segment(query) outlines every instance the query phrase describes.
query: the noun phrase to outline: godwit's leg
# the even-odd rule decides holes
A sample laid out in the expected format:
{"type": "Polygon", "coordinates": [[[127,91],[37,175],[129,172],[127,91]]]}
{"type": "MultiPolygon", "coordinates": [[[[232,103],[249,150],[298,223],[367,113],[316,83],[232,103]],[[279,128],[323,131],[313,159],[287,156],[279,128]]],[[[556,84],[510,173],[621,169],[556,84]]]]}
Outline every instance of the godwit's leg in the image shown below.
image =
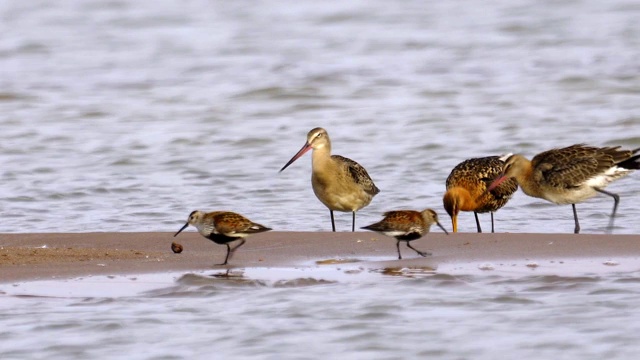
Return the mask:
{"type": "Polygon", "coordinates": [[[227,253],[225,259],[223,263],[217,265],[227,265],[227,262],[229,258],[231,251],[229,244],[227,244],[229,243],[225,244],[227,248],[227,253]]]}
{"type": "Polygon", "coordinates": [[[474,214],[477,227],[477,231],[478,233],[482,233],[482,232],[478,216],[477,212],[474,211],[474,214]]]}
{"type": "Polygon", "coordinates": [[[336,230],[335,226],[333,210],[330,210],[330,214],[332,226],[332,231],[335,232],[336,232],[336,230]]]}
{"type": "Polygon", "coordinates": [[[614,220],[619,202],[619,195],[600,189],[596,188],[594,188],[595,190],[599,192],[610,196],[613,197],[614,201],[614,205],[610,220],[608,227],[607,233],[611,233],[613,229],[614,220]]]}
{"type": "Polygon", "coordinates": [[[494,230],[494,213],[492,212],[490,212],[491,216],[491,231],[492,233],[496,232],[494,230]]]}
{"type": "Polygon", "coordinates": [[[418,253],[420,255],[423,257],[425,257],[429,255],[431,255],[431,253],[427,252],[420,251],[411,246],[409,241],[407,241],[407,246],[418,253]]]}
{"type": "Polygon", "coordinates": [[[396,243],[398,255],[398,259],[402,259],[400,251],[400,240],[397,240],[397,245],[396,243]]]}
{"type": "Polygon", "coordinates": [[[579,234],[580,228],[579,222],[578,220],[576,208],[575,204],[572,204],[573,213],[575,222],[575,227],[574,232],[575,234],[579,234]]]}
{"type": "Polygon", "coordinates": [[[355,219],[356,213],[354,210],[352,213],[352,232],[355,232],[355,219]]]}

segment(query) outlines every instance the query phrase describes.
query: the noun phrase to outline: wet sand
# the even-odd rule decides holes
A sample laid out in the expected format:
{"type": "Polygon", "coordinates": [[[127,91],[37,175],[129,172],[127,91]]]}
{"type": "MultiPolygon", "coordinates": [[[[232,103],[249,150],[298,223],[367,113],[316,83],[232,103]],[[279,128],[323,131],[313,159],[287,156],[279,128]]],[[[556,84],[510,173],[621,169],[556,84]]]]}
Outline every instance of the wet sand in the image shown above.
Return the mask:
{"type": "Polygon", "coordinates": [[[224,261],[226,248],[205,239],[193,232],[184,233],[175,239],[171,233],[84,233],[0,234],[0,282],[60,279],[91,275],[112,275],[221,269],[282,267],[309,268],[339,264],[355,264],[363,268],[389,269],[400,268],[431,268],[439,272],[472,272],[492,270],[501,272],[532,271],[561,274],[565,275],[614,271],[640,271],[640,235],[548,234],[516,234],[508,233],[488,234],[460,233],[447,236],[441,233],[433,233],[411,243],[419,250],[432,252],[432,256],[423,258],[401,243],[402,260],[397,260],[395,240],[371,232],[341,233],[319,232],[271,232],[252,236],[234,255],[227,266],[214,265],[224,261]],[[183,245],[184,251],[179,254],[172,253],[171,246],[173,240],[183,245]]]}

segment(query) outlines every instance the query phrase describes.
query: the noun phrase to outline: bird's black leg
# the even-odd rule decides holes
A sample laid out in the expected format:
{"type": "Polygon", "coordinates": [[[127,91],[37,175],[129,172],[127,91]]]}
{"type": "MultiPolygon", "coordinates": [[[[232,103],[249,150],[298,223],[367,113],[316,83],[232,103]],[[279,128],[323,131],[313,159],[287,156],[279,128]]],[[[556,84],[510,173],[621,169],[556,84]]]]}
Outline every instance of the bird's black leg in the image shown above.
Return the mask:
{"type": "Polygon", "coordinates": [[[580,227],[578,219],[577,212],[575,204],[572,204],[573,213],[575,222],[575,226],[574,233],[579,235],[580,227]]]}
{"type": "Polygon", "coordinates": [[[416,249],[409,244],[411,243],[407,241],[407,246],[418,253],[420,255],[423,257],[425,257],[429,255],[431,255],[431,253],[427,252],[420,251],[416,249]]]}
{"type": "Polygon", "coordinates": [[[619,202],[619,195],[600,189],[596,188],[593,189],[599,192],[610,196],[613,197],[614,201],[614,205],[607,231],[609,234],[613,231],[614,220],[619,202]]]}
{"type": "Polygon", "coordinates": [[[352,232],[355,232],[355,219],[356,213],[354,210],[352,213],[352,232]]]}
{"type": "Polygon", "coordinates": [[[246,240],[241,238],[240,241],[240,243],[231,249],[231,252],[234,252],[236,250],[246,242],[246,240]]]}
{"type": "Polygon", "coordinates": [[[395,245],[397,245],[398,259],[402,259],[400,251],[400,242],[401,241],[397,240],[397,244],[395,245]]]}
{"type": "Polygon", "coordinates": [[[231,250],[229,244],[227,244],[229,243],[225,244],[227,248],[227,252],[224,262],[221,264],[217,264],[220,265],[227,265],[227,261],[228,261],[231,250]]]}
{"type": "Polygon", "coordinates": [[[336,230],[335,226],[333,210],[330,210],[330,214],[332,227],[332,231],[335,232],[336,232],[336,230]]]}
{"type": "Polygon", "coordinates": [[[474,211],[474,214],[477,227],[477,231],[478,233],[482,233],[481,227],[478,216],[477,212],[474,211]]]}
{"type": "Polygon", "coordinates": [[[239,244],[235,246],[232,248],[231,249],[227,243],[228,249],[227,257],[225,260],[225,264],[233,255],[236,250],[245,243],[246,240],[241,238],[239,244]]]}

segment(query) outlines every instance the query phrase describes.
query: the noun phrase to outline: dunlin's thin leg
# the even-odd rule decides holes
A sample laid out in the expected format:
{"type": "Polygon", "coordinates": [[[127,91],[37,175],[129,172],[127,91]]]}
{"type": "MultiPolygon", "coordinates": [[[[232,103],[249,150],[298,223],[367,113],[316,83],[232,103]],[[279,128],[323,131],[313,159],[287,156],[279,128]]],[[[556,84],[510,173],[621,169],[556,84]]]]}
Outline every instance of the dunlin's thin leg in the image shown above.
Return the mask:
{"type": "Polygon", "coordinates": [[[579,234],[580,228],[575,204],[572,204],[573,214],[574,214],[575,226],[574,232],[575,234],[579,234]]]}
{"type": "Polygon", "coordinates": [[[227,251],[225,259],[223,263],[217,265],[227,265],[227,262],[229,258],[231,251],[231,249],[228,243],[226,244],[225,244],[227,248],[227,251]]]}
{"type": "Polygon", "coordinates": [[[613,229],[614,221],[617,210],[617,209],[619,202],[619,195],[600,189],[596,188],[593,189],[599,192],[610,196],[613,197],[614,201],[614,205],[612,213],[610,217],[610,221],[608,226],[607,233],[611,233],[613,229]]]}
{"type": "Polygon", "coordinates": [[[420,255],[423,257],[425,257],[429,255],[431,255],[431,253],[427,252],[420,251],[416,249],[410,245],[410,242],[407,242],[407,247],[408,247],[415,251],[420,255]]]}
{"type": "Polygon", "coordinates": [[[398,259],[402,259],[400,251],[400,242],[401,241],[397,240],[397,245],[396,243],[398,255],[398,259]]]}
{"type": "Polygon", "coordinates": [[[239,244],[234,247],[230,250],[232,253],[245,243],[247,241],[244,239],[240,239],[240,240],[239,244]]]}
{"type": "Polygon", "coordinates": [[[477,231],[478,233],[482,233],[482,231],[478,216],[477,212],[474,211],[474,214],[477,227],[477,231]]]}

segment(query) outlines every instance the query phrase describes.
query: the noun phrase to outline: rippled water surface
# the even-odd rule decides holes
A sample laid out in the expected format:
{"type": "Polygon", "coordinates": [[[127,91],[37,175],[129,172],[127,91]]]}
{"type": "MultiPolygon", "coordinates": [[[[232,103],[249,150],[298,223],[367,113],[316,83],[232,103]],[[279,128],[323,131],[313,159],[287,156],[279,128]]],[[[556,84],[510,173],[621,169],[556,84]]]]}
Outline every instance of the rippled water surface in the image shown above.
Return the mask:
{"type": "MultiPolygon", "coordinates": [[[[303,143],[308,130],[319,125],[330,131],[334,151],[364,165],[382,192],[358,216],[359,227],[379,218],[383,210],[434,207],[444,217],[441,202],[446,177],[456,164],[469,157],[518,152],[531,156],[546,149],[578,143],[640,148],[640,5],[636,0],[502,1],[255,1],[32,1],[0,1],[0,232],[177,231],[191,210],[230,209],[278,230],[329,230],[328,212],[311,192],[309,154],[278,175],[278,171],[303,143]]],[[[5,296],[0,305],[0,358],[142,358],[165,359],[240,356],[316,358],[327,354],[364,358],[434,357],[455,359],[517,357],[524,358],[634,358],[638,349],[638,273],[616,276],[491,278],[433,275],[416,278],[374,276],[353,282],[263,283],[248,275],[245,282],[219,281],[201,284],[178,276],[165,293],[158,290],[125,297],[103,295],[36,297],[5,296]]],[[[574,226],[570,207],[553,205],[519,194],[496,215],[498,232],[571,232],[574,226]]],[[[615,233],[640,233],[640,174],[634,174],[607,188],[622,197],[615,233]]],[[[613,201],[601,195],[578,206],[583,233],[604,233],[613,201]]],[[[476,231],[472,215],[462,214],[459,224],[461,231],[476,231]]],[[[337,213],[338,228],[348,230],[350,215],[337,213]]]]}
{"type": "Polygon", "coordinates": [[[36,283],[1,287],[9,294],[0,301],[1,343],[0,356],[4,359],[56,359],[79,358],[142,359],[243,358],[248,357],[271,359],[291,358],[308,359],[332,357],[389,359],[427,357],[444,359],[547,358],[570,359],[634,359],[640,350],[637,338],[640,273],[602,276],[594,275],[573,276],[533,275],[506,278],[497,275],[473,276],[405,272],[393,277],[376,274],[345,271],[336,276],[334,269],[310,274],[292,270],[280,281],[260,280],[260,270],[225,278],[212,277],[209,273],[175,275],[172,286],[168,275],[93,278],[66,282],[64,291],[36,283]],[[109,289],[132,288],[149,289],[134,296],[112,297],[109,289]],[[19,296],[38,291],[46,296],[19,296]]]}
{"type": "MultiPolygon", "coordinates": [[[[358,225],[366,225],[388,209],[433,207],[442,210],[441,200],[448,171],[468,157],[518,151],[528,156],[547,149],[580,142],[640,148],[640,5],[635,1],[510,2],[430,1],[291,2],[167,1],[152,2],[98,1],[9,1],[0,3],[0,66],[3,70],[0,79],[0,216],[0,232],[54,231],[59,232],[177,230],[191,210],[231,209],[280,230],[329,230],[327,209],[315,199],[310,184],[310,155],[278,175],[278,171],[303,143],[308,130],[319,125],[329,129],[334,152],[354,159],[364,165],[382,192],[359,215],[358,225]]],[[[509,207],[498,213],[499,231],[570,231],[574,228],[570,207],[559,207],[518,194],[509,207]]],[[[640,211],[640,182],[637,173],[608,188],[622,196],[616,233],[639,233],[640,223],[632,220],[640,211]]],[[[579,206],[584,232],[603,232],[612,206],[611,199],[601,196],[579,206]]],[[[463,213],[461,230],[474,231],[473,218],[463,213]]],[[[339,229],[349,229],[349,214],[338,214],[339,229]]]]}

